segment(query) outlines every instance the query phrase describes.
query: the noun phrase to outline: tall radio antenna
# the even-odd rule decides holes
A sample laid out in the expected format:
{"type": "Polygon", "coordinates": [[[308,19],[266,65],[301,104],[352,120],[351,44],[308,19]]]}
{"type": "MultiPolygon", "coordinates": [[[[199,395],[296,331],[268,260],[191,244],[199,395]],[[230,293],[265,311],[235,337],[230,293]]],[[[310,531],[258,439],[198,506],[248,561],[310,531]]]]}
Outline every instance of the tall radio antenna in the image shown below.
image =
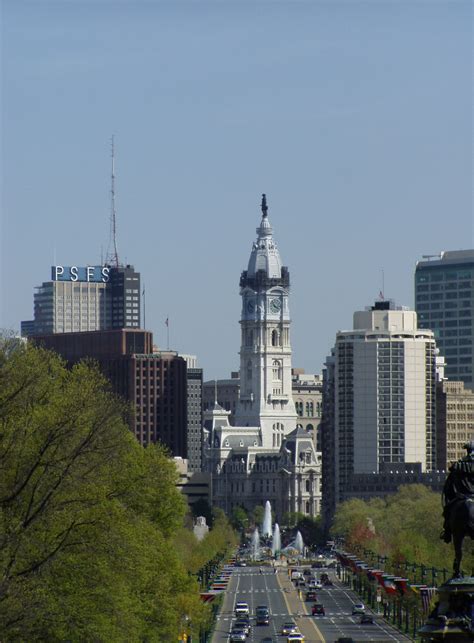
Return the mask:
{"type": "Polygon", "coordinates": [[[107,253],[106,262],[109,265],[117,267],[119,266],[119,262],[116,237],[116,220],[115,197],[115,158],[114,137],[112,134],[111,141],[111,191],[110,189],[111,197],[110,222],[110,229],[109,248],[107,253]]]}

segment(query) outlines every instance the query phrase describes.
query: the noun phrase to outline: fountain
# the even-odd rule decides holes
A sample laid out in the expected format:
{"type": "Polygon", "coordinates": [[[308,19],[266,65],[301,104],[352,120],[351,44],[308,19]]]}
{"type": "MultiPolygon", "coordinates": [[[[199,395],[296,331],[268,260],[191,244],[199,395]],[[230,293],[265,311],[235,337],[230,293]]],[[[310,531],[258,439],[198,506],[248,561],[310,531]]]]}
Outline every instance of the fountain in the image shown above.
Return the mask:
{"type": "Polygon", "coordinates": [[[251,552],[252,558],[253,560],[257,560],[259,552],[260,545],[260,541],[259,532],[258,528],[255,528],[255,530],[252,535],[251,544],[251,552]]]}
{"type": "Polygon", "coordinates": [[[267,500],[265,505],[265,509],[263,522],[262,527],[262,538],[268,538],[272,536],[272,532],[271,521],[272,517],[271,510],[271,503],[267,500]]]}
{"type": "Polygon", "coordinates": [[[304,551],[304,544],[301,533],[298,529],[294,544],[294,548],[302,555],[304,551]]]}
{"type": "Polygon", "coordinates": [[[272,554],[275,558],[280,552],[281,548],[281,542],[280,529],[278,523],[275,523],[274,528],[272,542],[272,554]]]}

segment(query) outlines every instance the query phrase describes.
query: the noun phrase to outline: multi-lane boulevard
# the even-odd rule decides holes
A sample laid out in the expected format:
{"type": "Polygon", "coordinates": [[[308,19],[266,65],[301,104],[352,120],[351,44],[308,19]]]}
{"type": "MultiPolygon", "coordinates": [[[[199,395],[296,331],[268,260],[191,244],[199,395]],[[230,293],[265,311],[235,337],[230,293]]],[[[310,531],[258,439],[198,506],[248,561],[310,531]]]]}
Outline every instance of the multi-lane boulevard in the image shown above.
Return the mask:
{"type": "Polygon", "coordinates": [[[281,634],[283,624],[289,620],[294,620],[307,643],[332,643],[340,637],[351,637],[354,641],[391,642],[406,641],[410,640],[389,625],[380,616],[374,615],[374,624],[360,624],[360,616],[352,616],[352,604],[359,602],[357,595],[342,585],[332,575],[333,585],[317,591],[318,602],[324,605],[326,615],[321,617],[311,617],[311,603],[304,602],[304,593],[300,596],[283,567],[277,574],[272,568],[264,567],[261,574],[258,567],[234,568],[217,621],[212,643],[223,643],[228,641],[232,625],[235,620],[234,609],[237,602],[243,601],[249,604],[252,627],[247,643],[258,643],[266,637],[273,637],[275,643],[283,643],[287,638],[281,634]],[[255,626],[255,608],[260,605],[267,605],[271,613],[270,624],[266,626],[255,626]]]}

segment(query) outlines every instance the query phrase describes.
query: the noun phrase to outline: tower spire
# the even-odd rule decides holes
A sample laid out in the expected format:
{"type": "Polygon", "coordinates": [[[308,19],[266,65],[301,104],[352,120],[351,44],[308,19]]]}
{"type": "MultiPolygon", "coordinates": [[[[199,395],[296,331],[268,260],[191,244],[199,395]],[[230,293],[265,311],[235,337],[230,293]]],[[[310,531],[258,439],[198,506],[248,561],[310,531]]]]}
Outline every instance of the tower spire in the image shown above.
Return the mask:
{"type": "Polygon", "coordinates": [[[266,194],[264,192],[262,195],[261,208],[263,217],[267,217],[268,209],[266,198],[266,194]]]}
{"type": "Polygon", "coordinates": [[[110,231],[109,246],[105,263],[118,267],[119,263],[116,235],[116,220],[115,197],[115,159],[114,136],[112,134],[111,141],[111,191],[110,189],[111,197],[110,220],[110,231]]]}

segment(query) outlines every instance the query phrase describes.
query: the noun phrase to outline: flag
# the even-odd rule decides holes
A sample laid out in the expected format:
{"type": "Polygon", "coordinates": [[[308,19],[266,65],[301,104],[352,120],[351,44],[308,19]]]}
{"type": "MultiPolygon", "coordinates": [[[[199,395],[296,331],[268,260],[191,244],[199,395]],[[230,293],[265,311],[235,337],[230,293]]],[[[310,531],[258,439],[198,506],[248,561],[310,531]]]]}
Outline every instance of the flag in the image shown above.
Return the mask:
{"type": "Polygon", "coordinates": [[[384,588],[386,592],[390,594],[394,594],[397,593],[397,587],[394,581],[394,577],[392,576],[383,576],[382,579],[382,583],[384,588]]]}
{"type": "Polygon", "coordinates": [[[424,612],[428,613],[431,600],[433,596],[436,592],[438,588],[432,587],[426,587],[420,589],[422,603],[424,612]]]}
{"type": "Polygon", "coordinates": [[[382,291],[379,291],[379,296],[380,300],[384,300],[384,295],[382,291]]]}
{"type": "Polygon", "coordinates": [[[165,321],[165,324],[168,328],[169,326],[169,317],[167,317],[165,321]]]}
{"type": "Polygon", "coordinates": [[[402,595],[406,593],[407,591],[407,585],[408,579],[399,577],[395,577],[394,581],[397,587],[398,592],[402,595]]]}

